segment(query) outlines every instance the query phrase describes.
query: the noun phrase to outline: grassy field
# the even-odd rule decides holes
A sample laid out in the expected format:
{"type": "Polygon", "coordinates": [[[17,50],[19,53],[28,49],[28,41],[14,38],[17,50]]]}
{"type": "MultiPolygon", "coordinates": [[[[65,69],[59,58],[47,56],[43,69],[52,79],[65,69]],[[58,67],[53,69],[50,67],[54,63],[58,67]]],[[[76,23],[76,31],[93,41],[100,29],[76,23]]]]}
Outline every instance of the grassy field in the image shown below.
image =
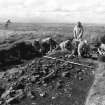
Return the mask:
{"type": "MultiPolygon", "coordinates": [[[[74,24],[67,24],[62,23],[58,24],[54,23],[41,23],[37,24],[39,23],[34,24],[30,23],[13,23],[9,26],[8,30],[5,30],[3,24],[0,24],[0,42],[2,42],[5,40],[3,39],[11,40],[18,40],[20,38],[43,38],[49,36],[53,37],[54,38],[58,41],[66,40],[67,39],[71,37],[73,37],[73,30],[74,24]],[[9,36],[9,39],[8,38],[9,36]]],[[[84,38],[88,40],[89,41],[93,41],[100,37],[101,36],[105,35],[105,29],[104,25],[98,25],[94,24],[88,25],[90,24],[84,24],[84,38]]]]}

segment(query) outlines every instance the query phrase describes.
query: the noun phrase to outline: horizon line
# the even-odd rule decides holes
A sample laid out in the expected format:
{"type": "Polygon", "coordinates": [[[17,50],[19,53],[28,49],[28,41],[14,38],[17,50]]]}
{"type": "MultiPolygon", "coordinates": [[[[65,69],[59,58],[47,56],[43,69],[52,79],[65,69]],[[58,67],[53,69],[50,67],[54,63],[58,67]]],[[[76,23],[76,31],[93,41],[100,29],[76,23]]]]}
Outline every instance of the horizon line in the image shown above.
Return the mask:
{"type": "MultiPolygon", "coordinates": [[[[45,23],[48,24],[46,23],[55,24],[74,24],[78,22],[79,21],[75,22],[40,22],[32,21],[34,22],[29,22],[23,21],[25,22],[21,21],[10,21],[13,23],[32,23],[30,24],[35,23],[43,23],[41,24],[45,23]]],[[[100,23],[102,22],[98,23],[100,22],[82,22],[80,23],[87,24],[105,24],[105,23],[100,23]]],[[[0,24],[3,23],[7,22],[6,21],[4,22],[0,22],[0,24]]]]}

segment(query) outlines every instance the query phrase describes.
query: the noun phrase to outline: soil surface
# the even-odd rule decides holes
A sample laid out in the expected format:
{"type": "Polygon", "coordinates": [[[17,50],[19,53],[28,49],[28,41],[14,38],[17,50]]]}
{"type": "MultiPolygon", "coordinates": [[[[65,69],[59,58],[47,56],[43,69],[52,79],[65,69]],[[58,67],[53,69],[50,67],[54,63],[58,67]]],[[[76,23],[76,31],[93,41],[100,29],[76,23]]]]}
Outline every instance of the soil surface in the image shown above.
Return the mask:
{"type": "Polygon", "coordinates": [[[94,82],[90,90],[87,98],[86,103],[85,105],[105,105],[105,63],[100,62],[96,63],[100,66],[96,69],[95,73],[95,77],[94,82]]]}
{"type": "Polygon", "coordinates": [[[6,105],[4,104],[11,105],[58,105],[84,105],[90,88],[92,85],[94,78],[94,72],[95,64],[91,62],[88,61],[88,59],[78,58],[72,58],[74,57],[69,58],[67,57],[67,53],[61,52],[57,52],[54,54],[48,56],[56,58],[58,59],[65,60],[63,61],[52,59],[47,58],[43,57],[39,58],[36,58],[33,60],[28,61],[21,65],[18,65],[12,68],[11,68],[5,72],[1,72],[0,87],[0,97],[1,95],[0,101],[2,105],[6,105]],[[93,67],[93,68],[86,67],[68,63],[69,62],[64,62],[67,61],[69,61],[86,65],[93,67]]]}

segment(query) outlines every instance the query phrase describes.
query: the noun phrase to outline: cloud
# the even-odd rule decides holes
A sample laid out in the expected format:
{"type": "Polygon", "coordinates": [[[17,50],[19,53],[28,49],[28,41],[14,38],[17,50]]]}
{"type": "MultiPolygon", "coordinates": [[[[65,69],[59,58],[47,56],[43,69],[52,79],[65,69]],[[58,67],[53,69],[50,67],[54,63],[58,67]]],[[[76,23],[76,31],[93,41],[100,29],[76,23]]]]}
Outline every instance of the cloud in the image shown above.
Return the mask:
{"type": "Polygon", "coordinates": [[[9,18],[14,19],[16,21],[34,21],[38,19],[41,20],[52,20],[56,22],[74,22],[80,20],[84,22],[104,22],[105,24],[104,16],[105,18],[105,1],[103,0],[0,0],[0,15],[1,21],[3,21],[9,18]]]}

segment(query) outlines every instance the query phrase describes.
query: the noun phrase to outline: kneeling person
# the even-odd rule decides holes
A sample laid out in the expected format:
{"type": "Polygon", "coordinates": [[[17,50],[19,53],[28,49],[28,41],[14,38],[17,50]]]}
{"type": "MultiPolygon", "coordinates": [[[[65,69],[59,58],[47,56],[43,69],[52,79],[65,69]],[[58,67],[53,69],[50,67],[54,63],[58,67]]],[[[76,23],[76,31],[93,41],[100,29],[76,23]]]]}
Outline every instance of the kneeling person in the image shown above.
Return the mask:
{"type": "Polygon", "coordinates": [[[98,53],[101,55],[105,55],[105,44],[101,43],[98,49],[98,53]]]}
{"type": "Polygon", "coordinates": [[[90,49],[89,44],[88,46],[87,40],[82,40],[84,41],[80,41],[80,43],[78,45],[78,56],[87,57],[91,56],[90,55],[89,53],[90,49]]]}

